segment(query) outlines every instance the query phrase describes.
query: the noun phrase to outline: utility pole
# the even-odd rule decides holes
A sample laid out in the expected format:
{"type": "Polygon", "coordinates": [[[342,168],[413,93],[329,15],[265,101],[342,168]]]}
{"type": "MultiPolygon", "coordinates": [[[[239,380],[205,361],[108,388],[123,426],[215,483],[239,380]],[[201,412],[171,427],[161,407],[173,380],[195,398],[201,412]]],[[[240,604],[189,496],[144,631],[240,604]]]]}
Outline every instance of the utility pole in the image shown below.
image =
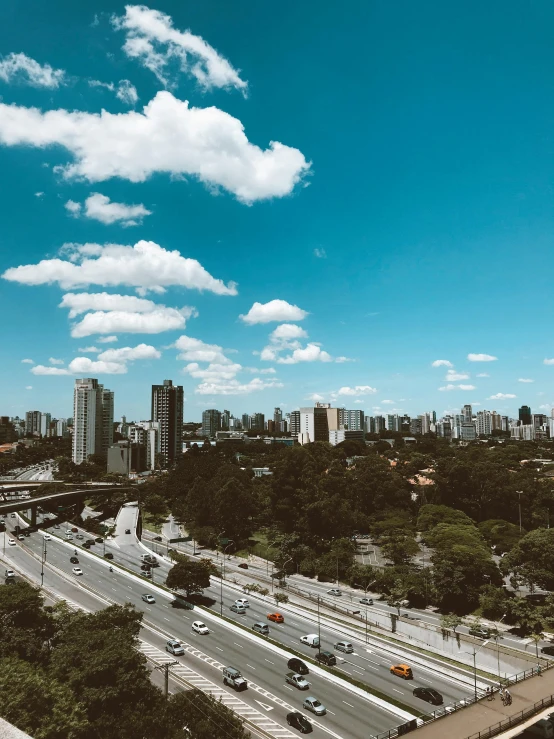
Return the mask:
{"type": "Polygon", "coordinates": [[[164,672],[164,695],[167,700],[169,691],[169,668],[180,663],[177,661],[171,661],[155,667],[155,669],[159,670],[164,672]]]}
{"type": "Polygon", "coordinates": [[[226,551],[229,546],[235,542],[233,540],[229,540],[223,551],[222,575],[220,579],[220,615],[222,615],[223,605],[223,581],[225,577],[225,561],[226,551]]]}
{"type": "Polygon", "coordinates": [[[46,546],[46,541],[47,540],[43,539],[43,550],[41,560],[41,587],[43,586],[44,578],[44,563],[45,565],[47,551],[46,546]]]}
{"type": "Polygon", "coordinates": [[[523,491],[515,491],[518,495],[519,515],[519,525],[520,535],[522,532],[522,517],[521,500],[521,496],[523,493],[523,491]]]}
{"type": "Polygon", "coordinates": [[[318,655],[320,654],[321,650],[321,640],[320,619],[320,597],[318,593],[317,598],[317,605],[318,627],[318,655]]]}

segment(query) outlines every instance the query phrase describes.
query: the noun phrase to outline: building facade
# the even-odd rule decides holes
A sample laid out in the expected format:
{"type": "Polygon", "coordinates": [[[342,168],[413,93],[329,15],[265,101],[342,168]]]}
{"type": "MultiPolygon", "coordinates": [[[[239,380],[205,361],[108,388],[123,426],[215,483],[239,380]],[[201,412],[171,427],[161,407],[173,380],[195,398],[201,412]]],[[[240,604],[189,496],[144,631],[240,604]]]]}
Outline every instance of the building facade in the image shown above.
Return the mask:
{"type": "Polygon", "coordinates": [[[518,414],[519,420],[522,425],[528,425],[532,424],[532,420],[531,407],[524,405],[519,408],[519,412],[518,414]]]}
{"type": "Polygon", "coordinates": [[[72,458],[75,465],[86,461],[91,454],[102,454],[107,457],[108,442],[113,439],[113,393],[105,388],[94,378],[75,379],[74,393],[73,438],[72,458]],[[105,424],[109,424],[109,428],[105,428],[105,424]]]}
{"type": "Polygon", "coordinates": [[[221,430],[229,430],[227,429],[222,429],[222,420],[221,413],[216,409],[208,409],[202,412],[202,426],[201,435],[210,438],[215,438],[216,433],[221,430]]]}
{"type": "Polygon", "coordinates": [[[159,424],[160,450],[164,464],[169,465],[174,463],[181,457],[182,451],[183,410],[184,398],[182,386],[174,386],[172,380],[164,380],[163,385],[152,385],[152,392],[151,419],[159,424]]]}

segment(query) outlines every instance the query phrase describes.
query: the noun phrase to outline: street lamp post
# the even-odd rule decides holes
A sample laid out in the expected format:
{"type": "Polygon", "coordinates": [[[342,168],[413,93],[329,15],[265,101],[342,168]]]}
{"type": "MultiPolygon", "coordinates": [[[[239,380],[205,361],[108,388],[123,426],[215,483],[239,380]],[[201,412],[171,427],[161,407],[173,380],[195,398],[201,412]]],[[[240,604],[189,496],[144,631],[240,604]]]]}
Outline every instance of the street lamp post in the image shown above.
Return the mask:
{"type": "MultiPolygon", "coordinates": [[[[488,644],[490,640],[486,640],[477,650],[474,647],[472,651],[473,656],[474,670],[474,696],[476,702],[478,698],[477,691],[477,684],[476,661],[476,655],[482,648],[488,644]]],[[[467,653],[470,654],[472,653],[467,653]]]]}
{"type": "Polygon", "coordinates": [[[266,548],[266,573],[268,577],[269,575],[269,562],[268,557],[269,549],[278,542],[277,541],[277,540],[268,544],[266,548]]]}
{"type": "MultiPolygon", "coordinates": [[[[497,665],[498,673],[499,687],[500,685],[501,679],[500,664],[499,641],[500,636],[498,628],[496,630],[496,634],[495,638],[497,650],[497,665]]],[[[507,614],[504,614],[501,618],[496,624],[500,624],[507,614]]]]}
{"type": "Polygon", "coordinates": [[[46,546],[46,541],[47,540],[43,539],[43,548],[41,560],[41,587],[43,586],[44,578],[44,563],[45,565],[47,551],[46,546]]]}
{"type": "Polygon", "coordinates": [[[318,628],[318,655],[320,654],[321,650],[321,639],[320,618],[320,597],[318,593],[317,598],[317,606],[318,628]]]}
{"type": "Polygon", "coordinates": [[[287,559],[283,565],[284,580],[286,585],[286,565],[294,559],[291,557],[288,559],[287,559]]]}
{"type": "Polygon", "coordinates": [[[223,605],[223,581],[225,577],[225,559],[226,551],[229,546],[235,542],[233,540],[229,540],[229,541],[223,550],[223,557],[222,574],[220,580],[220,615],[222,615],[223,605]]]}
{"type": "Polygon", "coordinates": [[[522,531],[522,517],[521,500],[521,496],[523,493],[523,491],[515,491],[518,495],[519,518],[519,525],[520,535],[522,531]]]}

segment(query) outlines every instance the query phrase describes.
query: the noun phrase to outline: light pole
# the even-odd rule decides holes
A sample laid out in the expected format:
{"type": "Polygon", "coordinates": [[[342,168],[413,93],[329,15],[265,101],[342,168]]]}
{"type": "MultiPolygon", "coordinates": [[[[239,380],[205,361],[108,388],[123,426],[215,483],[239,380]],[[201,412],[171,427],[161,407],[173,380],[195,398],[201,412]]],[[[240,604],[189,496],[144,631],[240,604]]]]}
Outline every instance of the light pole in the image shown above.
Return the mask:
{"type": "Polygon", "coordinates": [[[286,565],[294,559],[291,557],[288,559],[287,559],[283,565],[284,580],[286,585],[286,565]]]}
{"type": "Polygon", "coordinates": [[[321,641],[320,620],[320,597],[318,593],[317,598],[317,606],[318,628],[318,655],[320,654],[321,650],[321,641]]]}
{"type": "Polygon", "coordinates": [[[520,535],[522,531],[522,517],[521,500],[521,496],[523,493],[523,491],[515,491],[518,495],[519,518],[519,525],[520,535]]]}
{"type": "Polygon", "coordinates": [[[269,562],[268,557],[269,549],[278,542],[275,540],[267,545],[266,552],[266,573],[268,577],[269,575],[269,562]]]}
{"type": "Polygon", "coordinates": [[[41,587],[43,586],[44,578],[44,563],[45,565],[47,551],[46,546],[46,541],[47,540],[43,539],[43,550],[41,560],[41,587]]]}
{"type": "MultiPolygon", "coordinates": [[[[499,644],[499,640],[500,636],[498,628],[496,630],[496,634],[495,638],[497,650],[497,663],[498,673],[499,687],[501,680],[500,663],[499,644]]],[[[501,618],[496,624],[500,624],[507,614],[504,614],[501,618]]]]}
{"type": "Polygon", "coordinates": [[[235,542],[233,540],[229,540],[229,541],[223,550],[223,558],[222,575],[220,579],[220,615],[222,615],[223,603],[223,581],[225,577],[225,557],[226,551],[229,546],[235,542]]]}
{"type": "Polygon", "coordinates": [[[476,655],[482,648],[488,644],[490,640],[486,640],[476,651],[474,647],[472,653],[473,655],[474,673],[474,696],[476,702],[478,698],[477,691],[477,684],[476,661],[476,655]]]}

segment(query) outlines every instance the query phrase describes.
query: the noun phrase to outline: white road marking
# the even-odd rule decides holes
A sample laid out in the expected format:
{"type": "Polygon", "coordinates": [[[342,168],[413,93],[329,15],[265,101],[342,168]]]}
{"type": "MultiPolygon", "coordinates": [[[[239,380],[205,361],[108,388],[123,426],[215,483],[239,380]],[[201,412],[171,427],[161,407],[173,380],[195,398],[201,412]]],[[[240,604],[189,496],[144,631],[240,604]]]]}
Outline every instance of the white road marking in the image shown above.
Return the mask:
{"type": "Polygon", "coordinates": [[[223,649],[217,646],[214,648],[218,649],[218,650],[223,652],[223,649]]]}
{"type": "Polygon", "coordinates": [[[365,673],[362,671],[358,670],[354,668],[353,667],[353,671],[354,671],[358,673],[363,675],[365,673]]]}
{"type": "Polygon", "coordinates": [[[243,648],[243,646],[235,642],[233,643],[240,648],[243,648]]]}
{"type": "Polygon", "coordinates": [[[164,620],[169,621],[169,619],[165,617],[164,616],[164,620]]]}
{"type": "Polygon", "coordinates": [[[400,694],[404,694],[404,692],[397,689],[393,688],[394,691],[400,693],[400,694]]]}
{"type": "Polygon", "coordinates": [[[250,669],[256,670],[256,668],[247,663],[246,662],[247,666],[247,667],[252,668],[250,669]]]}
{"type": "Polygon", "coordinates": [[[419,679],[426,682],[431,683],[432,681],[425,678],[421,678],[421,676],[419,679]]]}
{"type": "Polygon", "coordinates": [[[270,660],[266,658],[265,657],[265,661],[270,663],[272,664],[276,664],[270,660]]]}
{"type": "Polygon", "coordinates": [[[353,708],[355,707],[351,704],[343,700],[342,702],[351,707],[353,708]]]}

